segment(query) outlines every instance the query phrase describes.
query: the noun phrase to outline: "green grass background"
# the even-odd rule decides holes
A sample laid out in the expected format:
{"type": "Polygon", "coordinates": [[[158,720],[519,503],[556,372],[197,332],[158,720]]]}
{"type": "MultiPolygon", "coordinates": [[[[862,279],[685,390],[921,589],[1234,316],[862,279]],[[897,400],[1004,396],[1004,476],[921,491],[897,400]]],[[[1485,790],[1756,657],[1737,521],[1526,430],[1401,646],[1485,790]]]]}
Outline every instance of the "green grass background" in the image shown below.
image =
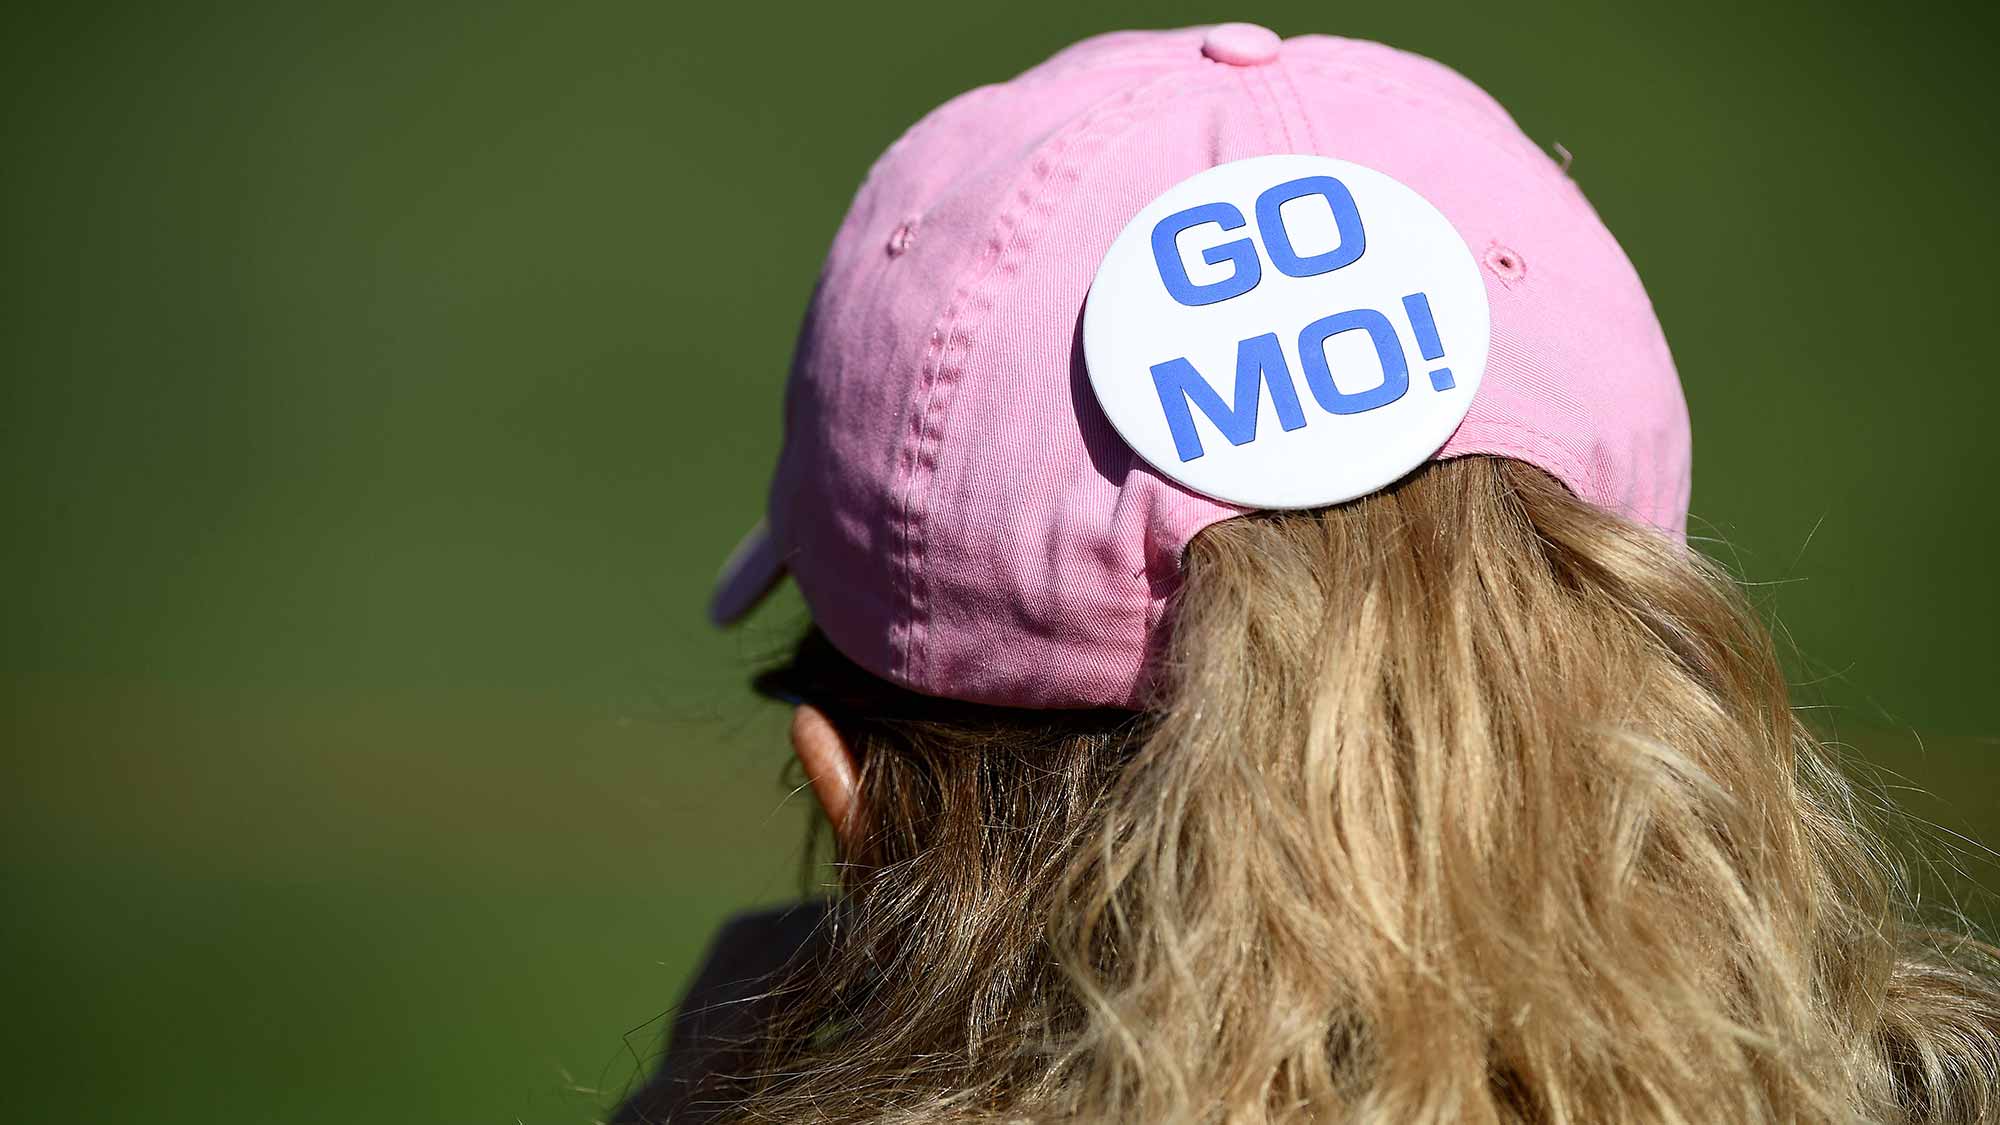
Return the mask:
{"type": "MultiPolygon", "coordinates": [[[[1995,452],[1992,16],[1941,4],[1082,4],[212,3],[9,6],[0,20],[5,195],[3,748],[0,767],[0,1119],[12,1122],[587,1122],[633,1074],[710,929],[730,911],[795,893],[805,804],[782,787],[782,719],[741,690],[746,669],[801,620],[790,596],[738,634],[709,633],[700,606],[713,567],[756,512],[774,454],[781,373],[820,254],[868,162],[927,107],[1101,29],[1238,19],[1383,39],[1445,59],[1489,87],[1537,140],[1568,147],[1579,179],[1647,278],[1684,375],[1696,422],[1696,527],[1722,540],[1796,642],[1803,693],[1914,816],[2000,841],[1995,452]]],[[[1947,859],[1931,893],[1991,923],[1995,867],[1974,854],[1947,859]]]]}

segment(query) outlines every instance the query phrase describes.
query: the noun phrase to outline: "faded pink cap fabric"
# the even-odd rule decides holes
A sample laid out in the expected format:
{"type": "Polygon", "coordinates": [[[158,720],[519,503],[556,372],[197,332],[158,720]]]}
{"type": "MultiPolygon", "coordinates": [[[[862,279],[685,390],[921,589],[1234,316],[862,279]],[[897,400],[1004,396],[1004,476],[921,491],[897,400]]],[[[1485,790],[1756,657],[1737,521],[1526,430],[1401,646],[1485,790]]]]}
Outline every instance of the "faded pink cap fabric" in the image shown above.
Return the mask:
{"type": "Polygon", "coordinates": [[[801,333],[786,395],[784,443],[766,515],[726,566],[710,611],[719,623],[739,618],[787,571],[797,580],[816,623],[844,654],[877,675],[925,694],[1025,707],[1142,706],[1185,547],[1198,530],[1245,510],[1195,494],[1159,474],[1119,439],[1093,397],[1084,365],[1079,323],[1095,270],[1126,222],[1168,188],[1214,165],[1272,153],[1328,156],[1373,168],[1416,190],[1448,219],[1481,264],[1491,312],[1491,352],[1468,414],[1435,458],[1492,453],[1540,466],[1588,501],[1681,538],[1690,488],[1690,437],[1683,393],[1650,302],[1633,268],[1574,183],[1482,90],[1444,65],[1378,44],[1316,35],[1285,39],[1252,25],[1104,34],[1075,45],[1010,81],[961,94],[914,125],[874,165],[833,241],[801,333]]]}

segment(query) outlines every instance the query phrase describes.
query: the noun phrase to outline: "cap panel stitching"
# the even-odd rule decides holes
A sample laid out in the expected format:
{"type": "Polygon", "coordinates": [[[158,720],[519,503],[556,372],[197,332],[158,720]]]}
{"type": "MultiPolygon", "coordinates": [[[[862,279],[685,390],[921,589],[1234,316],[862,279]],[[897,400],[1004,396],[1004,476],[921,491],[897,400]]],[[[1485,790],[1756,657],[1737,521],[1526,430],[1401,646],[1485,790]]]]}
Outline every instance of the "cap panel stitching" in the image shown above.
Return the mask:
{"type": "Polygon", "coordinates": [[[926,351],[919,394],[899,459],[898,487],[901,497],[896,566],[906,614],[900,645],[890,638],[898,663],[897,680],[918,687],[927,665],[928,586],[923,567],[929,489],[934,475],[944,407],[964,365],[980,315],[989,307],[995,279],[1007,275],[1000,262],[1016,260],[1033,247],[1020,237],[1020,218],[1047,212],[1047,201],[1058,188],[1078,181],[1076,165],[1057,163],[1076,147],[1104,139],[1138,122],[1126,114],[1143,108],[1152,113],[1183,95],[1207,87],[1184,81],[1202,71],[1186,67],[1113,95],[1092,107],[1030,154],[1027,173],[1010,185],[1006,198],[1011,201],[995,219],[969,277],[962,279],[933,329],[926,351]]]}
{"type": "Polygon", "coordinates": [[[1290,67],[1282,57],[1275,68],[1283,78],[1286,87],[1290,92],[1293,107],[1304,128],[1311,151],[1316,154],[1322,153],[1310,116],[1305,110],[1305,101],[1297,86],[1290,67]]]}
{"type": "Polygon", "coordinates": [[[1289,130],[1284,123],[1282,111],[1276,104],[1267,78],[1262,75],[1263,67],[1239,69],[1243,91],[1256,110],[1266,149],[1287,152],[1293,151],[1289,130]],[[1279,136],[1274,136],[1271,125],[1275,119],[1279,136]]]}

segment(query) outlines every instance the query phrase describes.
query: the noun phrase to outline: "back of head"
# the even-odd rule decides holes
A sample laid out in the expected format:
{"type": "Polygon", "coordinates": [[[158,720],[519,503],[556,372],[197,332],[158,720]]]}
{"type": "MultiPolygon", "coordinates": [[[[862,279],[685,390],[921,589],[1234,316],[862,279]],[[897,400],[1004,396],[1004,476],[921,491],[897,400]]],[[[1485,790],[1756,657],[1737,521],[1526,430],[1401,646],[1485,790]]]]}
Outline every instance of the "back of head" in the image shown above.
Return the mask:
{"type": "Polygon", "coordinates": [[[1470,457],[1430,466],[1396,488],[1336,509],[1248,516],[1212,526],[1193,542],[1155,697],[1143,713],[1024,711],[942,702],[877,681],[813,635],[776,679],[827,708],[858,750],[865,822],[841,858],[845,896],[826,946],[782,988],[786,1010],[729,1096],[746,1120],[1433,1121],[1988,1121],[2000,1108],[2000,999],[1989,950],[1905,924],[1892,868],[1856,821],[1846,787],[1792,715],[1767,635],[1726,583],[1680,546],[1583,503],[1533,467],[1470,457]]]}
{"type": "Polygon", "coordinates": [[[824,935],[777,990],[778,1012],[702,1095],[741,1120],[1263,1122],[1978,1121],[2000,1116],[2000,994],[1989,949],[1911,925],[1892,863],[1857,822],[1852,795],[1792,712],[1767,632],[1685,541],[1691,449],[1686,401],[1640,278],[1573,181],[1483,91],[1442,65],[1377,44],[1230,25],[1100,36],[934,110],[876,161],[833,241],[799,339],[767,515],[726,569],[712,612],[732,620],[789,572],[816,626],[770,686],[825,710],[861,775],[839,843],[841,892],[824,935]]]}

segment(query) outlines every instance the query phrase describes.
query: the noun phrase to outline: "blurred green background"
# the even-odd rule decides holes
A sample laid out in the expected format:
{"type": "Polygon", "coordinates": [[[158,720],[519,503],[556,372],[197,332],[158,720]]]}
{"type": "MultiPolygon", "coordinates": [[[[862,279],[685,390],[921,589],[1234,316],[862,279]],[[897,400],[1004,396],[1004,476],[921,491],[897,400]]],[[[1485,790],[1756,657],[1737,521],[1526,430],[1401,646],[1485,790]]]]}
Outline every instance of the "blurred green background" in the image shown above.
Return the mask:
{"type": "MultiPolygon", "coordinates": [[[[709,930],[730,911],[797,893],[806,805],[783,787],[782,715],[752,704],[741,682],[802,620],[790,596],[735,635],[702,626],[705,582],[761,504],[788,347],[826,242],[869,161],[929,106],[1098,30],[1240,19],[1382,39],[1448,60],[1496,93],[1532,136],[1575,153],[1573,171],[1647,278],[1686,380],[1697,429],[1696,518],[1788,625],[1810,704],[1935,838],[2000,838],[2000,744],[1995,416],[1992,16],[1942,5],[1184,4],[824,5],[221,3],[7,7],[0,42],[5,121],[5,757],[0,759],[0,1000],[5,1121],[589,1122],[635,1073],[709,930]]],[[[1996,867],[1960,844],[1932,891],[1990,924],[1996,867]]]]}

